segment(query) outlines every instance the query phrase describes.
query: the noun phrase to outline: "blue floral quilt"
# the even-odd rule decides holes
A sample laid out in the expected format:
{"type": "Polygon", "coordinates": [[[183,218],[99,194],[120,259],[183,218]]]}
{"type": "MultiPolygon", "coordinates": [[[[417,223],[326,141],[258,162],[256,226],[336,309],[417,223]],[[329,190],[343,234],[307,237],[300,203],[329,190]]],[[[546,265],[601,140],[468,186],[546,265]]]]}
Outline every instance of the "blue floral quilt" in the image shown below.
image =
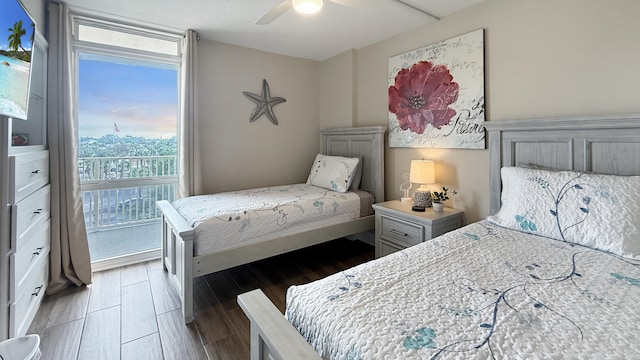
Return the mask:
{"type": "Polygon", "coordinates": [[[361,265],[309,284],[290,287],[287,293],[286,317],[325,359],[631,359],[640,357],[640,261],[578,245],[502,228],[487,221],[480,221],[427,242],[361,265]]]}

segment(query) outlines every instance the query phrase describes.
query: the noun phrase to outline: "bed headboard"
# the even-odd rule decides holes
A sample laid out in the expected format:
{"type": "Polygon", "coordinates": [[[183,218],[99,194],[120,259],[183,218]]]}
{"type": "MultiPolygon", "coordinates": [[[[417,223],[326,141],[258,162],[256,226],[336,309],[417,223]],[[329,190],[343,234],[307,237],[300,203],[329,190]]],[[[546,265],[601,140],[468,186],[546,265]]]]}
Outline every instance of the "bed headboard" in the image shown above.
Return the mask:
{"type": "Polygon", "coordinates": [[[384,195],[384,142],[386,130],[386,126],[372,126],[368,127],[340,128],[329,128],[321,131],[322,137],[322,153],[326,155],[352,157],[361,157],[363,168],[360,189],[368,191],[374,196],[376,202],[383,202],[385,198],[384,195]]]}
{"type": "Polygon", "coordinates": [[[589,116],[485,122],[485,126],[488,131],[490,156],[490,214],[496,214],[500,208],[501,181],[500,170],[503,166],[514,166],[522,164],[535,165],[553,169],[582,171],[618,175],[640,175],[640,114],[589,116]]]}

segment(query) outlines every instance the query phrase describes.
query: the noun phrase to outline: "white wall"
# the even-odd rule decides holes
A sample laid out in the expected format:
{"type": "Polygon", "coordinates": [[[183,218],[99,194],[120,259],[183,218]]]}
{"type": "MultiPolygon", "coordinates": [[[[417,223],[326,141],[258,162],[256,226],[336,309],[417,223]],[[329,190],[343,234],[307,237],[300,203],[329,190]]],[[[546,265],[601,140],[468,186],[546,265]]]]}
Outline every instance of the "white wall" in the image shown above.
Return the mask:
{"type": "MultiPolygon", "coordinates": [[[[488,121],[551,116],[640,112],[640,45],[640,21],[636,20],[640,12],[640,0],[489,0],[442,20],[358,50],[355,89],[357,95],[356,126],[388,125],[387,96],[388,57],[481,28],[485,28],[485,100],[488,121]]],[[[461,193],[448,204],[465,211],[465,223],[473,222],[487,216],[489,209],[489,154],[486,150],[418,149],[386,148],[386,199],[398,199],[401,195],[402,173],[408,172],[411,159],[424,158],[437,160],[437,182],[456,189],[461,193]]]]}
{"type": "Polygon", "coordinates": [[[310,167],[319,149],[318,107],[319,89],[318,72],[319,62],[285,56],[208,40],[202,39],[198,43],[199,75],[198,121],[203,167],[203,189],[206,193],[273,185],[280,185],[306,181],[310,167]],[[242,95],[243,90],[261,95],[263,78],[267,80],[272,97],[284,97],[287,101],[273,107],[279,125],[274,125],[264,116],[251,123],[248,119],[256,105],[242,95]]]}
{"type": "Polygon", "coordinates": [[[320,63],[319,70],[319,129],[334,127],[352,127],[357,118],[357,97],[356,88],[357,80],[356,76],[357,72],[357,50],[349,50],[320,63]]]}

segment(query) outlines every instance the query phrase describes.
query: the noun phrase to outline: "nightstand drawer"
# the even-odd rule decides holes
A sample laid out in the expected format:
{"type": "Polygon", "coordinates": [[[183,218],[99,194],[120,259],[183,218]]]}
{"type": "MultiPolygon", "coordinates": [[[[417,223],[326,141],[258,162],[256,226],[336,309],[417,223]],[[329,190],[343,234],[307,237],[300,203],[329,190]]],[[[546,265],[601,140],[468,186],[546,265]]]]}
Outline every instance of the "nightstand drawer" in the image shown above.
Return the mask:
{"type": "Polygon", "coordinates": [[[460,228],[462,225],[462,221],[461,217],[453,217],[442,222],[438,224],[432,228],[432,238],[439,236],[448,232],[460,228]]]}
{"type": "Polygon", "coordinates": [[[383,215],[381,218],[381,227],[382,225],[381,234],[382,238],[392,241],[401,245],[408,246],[416,245],[424,241],[424,226],[383,215]]]}
{"type": "Polygon", "coordinates": [[[379,256],[385,256],[402,250],[406,248],[405,247],[401,247],[392,243],[389,243],[385,241],[381,240],[379,243],[379,249],[380,253],[379,256]]]}

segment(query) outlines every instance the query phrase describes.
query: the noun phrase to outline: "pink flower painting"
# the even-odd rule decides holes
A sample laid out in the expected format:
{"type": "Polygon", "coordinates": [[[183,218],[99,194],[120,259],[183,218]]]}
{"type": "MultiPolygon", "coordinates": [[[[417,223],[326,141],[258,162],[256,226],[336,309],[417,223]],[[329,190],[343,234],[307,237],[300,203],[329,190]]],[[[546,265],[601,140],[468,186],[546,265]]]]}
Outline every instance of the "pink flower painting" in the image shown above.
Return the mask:
{"type": "Polygon", "coordinates": [[[407,69],[400,70],[395,78],[395,84],[389,87],[388,92],[389,112],[396,114],[401,130],[409,130],[414,133],[423,134],[429,123],[437,129],[450,123],[452,118],[456,115],[456,110],[449,106],[458,100],[459,84],[453,81],[453,77],[446,65],[436,65],[429,61],[419,61],[407,69]]]}
{"type": "Polygon", "coordinates": [[[393,56],[389,58],[387,77],[389,134],[389,147],[485,149],[484,62],[484,29],[479,29],[474,31],[393,56]]]}

